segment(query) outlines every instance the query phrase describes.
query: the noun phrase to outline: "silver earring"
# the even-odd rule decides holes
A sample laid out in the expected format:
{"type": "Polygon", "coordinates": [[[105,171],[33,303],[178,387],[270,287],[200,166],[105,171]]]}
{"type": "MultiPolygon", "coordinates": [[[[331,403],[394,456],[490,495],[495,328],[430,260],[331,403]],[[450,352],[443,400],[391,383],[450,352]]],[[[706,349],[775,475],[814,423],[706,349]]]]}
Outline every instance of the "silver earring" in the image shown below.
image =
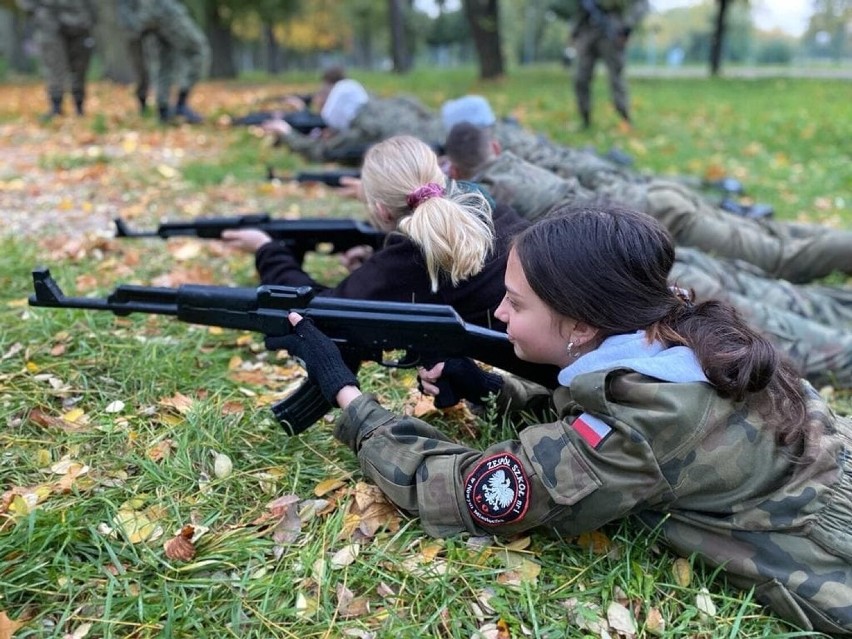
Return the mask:
{"type": "Polygon", "coordinates": [[[567,346],[566,351],[568,356],[572,358],[576,356],[572,353],[572,350],[574,346],[574,342],[572,341],[567,344],[567,346]]]}

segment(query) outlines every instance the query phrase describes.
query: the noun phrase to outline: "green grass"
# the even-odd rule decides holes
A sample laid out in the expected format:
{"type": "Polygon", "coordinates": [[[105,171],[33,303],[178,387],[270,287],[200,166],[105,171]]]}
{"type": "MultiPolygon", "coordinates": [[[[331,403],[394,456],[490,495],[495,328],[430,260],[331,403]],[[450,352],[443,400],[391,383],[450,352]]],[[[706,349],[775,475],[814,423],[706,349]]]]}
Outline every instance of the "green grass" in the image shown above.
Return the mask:
{"type": "MultiPolygon", "coordinates": [[[[343,533],[360,473],[355,455],[332,439],[330,423],[318,424],[298,438],[286,439],[264,404],[269,393],[282,394],[294,384],[297,370],[265,353],[259,336],[194,327],[163,317],[116,318],[106,313],[28,308],[21,303],[31,290],[30,269],[39,262],[55,266],[57,280],[71,294],[80,276],[95,274],[99,296],[121,283],[107,267],[139,253],[132,280],[145,284],[176,266],[160,240],[98,248],[60,263],[30,238],[4,237],[0,249],[0,490],[47,487],[48,495],[32,510],[15,503],[0,519],[0,612],[26,623],[14,637],[64,637],[92,623],[88,637],[418,637],[469,637],[486,624],[505,623],[512,637],[593,637],[599,634],[578,627],[578,618],[596,620],[611,603],[627,601],[639,614],[638,637],[783,637],[804,636],[766,613],[748,593],[726,585],[724,578],[691,563],[687,584],[675,578],[675,556],[655,536],[629,520],[604,528],[609,550],[540,533],[507,552],[505,540],[485,539],[480,547],[465,536],[434,543],[413,519],[359,541],[343,533]],[[323,496],[331,502],[326,512],[306,520],[295,543],[277,544],[270,520],[258,523],[272,499],[289,494],[312,500],[314,488],[327,478],[343,478],[343,487],[323,496]],[[207,530],[198,540],[196,557],[184,562],[167,558],[163,543],[188,523],[207,530]],[[116,517],[132,510],[163,530],[158,540],[139,540],[117,530],[116,517]],[[89,468],[63,491],[51,487],[63,476],[50,470],[65,457],[89,468]],[[357,561],[336,570],[329,565],[334,554],[356,540],[361,545],[357,561]],[[344,587],[370,603],[350,617],[337,607],[344,587]],[[75,429],[45,422],[40,414],[56,419],[81,410],[89,422],[75,429]],[[710,593],[717,615],[707,620],[696,604],[702,588],[710,593]],[[180,392],[194,401],[183,414],[162,404],[180,392]],[[665,629],[655,634],[643,624],[652,608],[665,620],[665,629]],[[226,455],[234,465],[231,474],[216,476],[215,455],[226,455]],[[234,378],[237,358],[259,378],[234,378]],[[516,586],[506,570],[528,575],[516,586]],[[167,449],[171,454],[159,460],[152,452],[167,449]]],[[[821,219],[852,227],[849,198],[852,172],[847,141],[852,138],[851,83],[825,80],[635,80],[631,83],[637,123],[632,133],[620,133],[602,81],[595,88],[596,129],[579,131],[567,74],[555,67],[518,71],[496,84],[479,83],[471,69],[404,76],[355,73],[378,93],[413,92],[431,106],[470,90],[486,94],[501,114],[511,114],[563,142],[605,150],[616,145],[632,155],[637,167],[656,173],[702,174],[717,167],[742,179],[755,198],[775,204],[781,217],[821,219]]],[[[191,190],[261,182],[266,162],[290,172],[303,164],[283,149],[267,149],[246,132],[209,127],[201,131],[227,137],[225,156],[186,157],[178,169],[191,190]]],[[[479,446],[510,436],[512,426],[488,414],[473,420],[452,412],[429,419],[451,436],[479,446]]],[[[412,373],[367,365],[360,375],[362,386],[399,411],[413,383],[412,373]]],[[[253,277],[251,259],[220,253],[206,245],[183,266],[204,265],[223,283],[249,284],[253,277]]],[[[284,210],[298,203],[302,215],[357,215],[357,208],[324,194],[298,201],[291,194],[277,204],[284,210]]],[[[70,153],[43,157],[41,167],[56,171],[80,166],[88,156],[70,153]]],[[[307,267],[321,279],[333,280],[342,274],[332,258],[312,256],[307,267]]],[[[99,118],[91,128],[93,136],[107,135],[133,123],[99,118]]],[[[840,391],[833,401],[840,412],[852,413],[852,397],[840,391]]],[[[140,174],[137,180],[149,189],[160,177],[140,174]]]]}

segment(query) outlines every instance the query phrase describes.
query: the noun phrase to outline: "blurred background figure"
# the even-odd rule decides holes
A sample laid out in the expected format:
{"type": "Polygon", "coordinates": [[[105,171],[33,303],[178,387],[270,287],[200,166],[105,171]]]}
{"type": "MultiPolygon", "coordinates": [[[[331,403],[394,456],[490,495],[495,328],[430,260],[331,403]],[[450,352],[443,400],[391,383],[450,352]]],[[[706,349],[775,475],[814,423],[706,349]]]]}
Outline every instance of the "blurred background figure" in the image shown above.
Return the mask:
{"type": "Polygon", "coordinates": [[[177,0],[119,0],[118,11],[120,22],[130,35],[131,55],[137,77],[137,97],[142,113],[146,111],[148,78],[152,75],[152,68],[157,68],[155,82],[158,114],[161,122],[168,122],[178,117],[189,123],[199,123],[203,118],[188,105],[188,99],[192,89],[205,73],[209,59],[209,48],[206,37],[182,3],[177,0]],[[172,87],[177,87],[177,94],[173,109],[171,105],[172,87]]]}
{"type": "Polygon", "coordinates": [[[580,0],[575,25],[572,31],[572,37],[576,58],[574,81],[575,94],[584,129],[591,125],[591,100],[590,91],[596,62],[602,58],[607,68],[612,100],[616,109],[625,122],[630,123],[629,101],[627,84],[623,74],[628,40],[634,28],[650,9],[648,0],[580,0]]]}
{"type": "Polygon", "coordinates": [[[63,113],[63,98],[70,76],[70,89],[77,115],[84,115],[86,75],[94,46],[92,30],[96,21],[96,5],[94,0],[17,0],[18,6],[32,18],[35,30],[35,38],[40,55],[42,71],[45,76],[50,109],[44,116],[46,120],[63,113]]]}

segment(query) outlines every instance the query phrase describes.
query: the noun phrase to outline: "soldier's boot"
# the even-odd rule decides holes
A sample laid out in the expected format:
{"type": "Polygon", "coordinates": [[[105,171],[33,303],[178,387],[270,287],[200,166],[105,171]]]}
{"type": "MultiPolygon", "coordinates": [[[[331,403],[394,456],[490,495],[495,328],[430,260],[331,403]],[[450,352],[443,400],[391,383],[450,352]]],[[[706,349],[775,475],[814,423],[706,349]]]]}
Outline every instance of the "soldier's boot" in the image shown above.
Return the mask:
{"type": "Polygon", "coordinates": [[[147,100],[147,94],[137,93],[136,97],[139,105],[139,111],[140,115],[144,116],[148,115],[149,111],[147,100]]]}
{"type": "Polygon", "coordinates": [[[50,98],[50,110],[38,118],[43,122],[48,122],[54,118],[54,117],[63,115],[63,111],[62,104],[63,100],[62,96],[50,98]]]}
{"type": "Polygon", "coordinates": [[[76,91],[73,95],[73,99],[75,107],[76,112],[78,116],[84,116],[84,104],[85,98],[84,94],[76,91]]]}
{"type": "Polygon", "coordinates": [[[158,110],[158,115],[160,123],[165,124],[170,123],[172,116],[170,108],[168,104],[158,104],[157,108],[158,110]]]}
{"type": "Polygon", "coordinates": [[[202,116],[193,110],[187,105],[188,91],[182,90],[178,95],[178,97],[175,109],[175,114],[183,118],[188,124],[197,124],[202,122],[203,120],[202,116]]]}

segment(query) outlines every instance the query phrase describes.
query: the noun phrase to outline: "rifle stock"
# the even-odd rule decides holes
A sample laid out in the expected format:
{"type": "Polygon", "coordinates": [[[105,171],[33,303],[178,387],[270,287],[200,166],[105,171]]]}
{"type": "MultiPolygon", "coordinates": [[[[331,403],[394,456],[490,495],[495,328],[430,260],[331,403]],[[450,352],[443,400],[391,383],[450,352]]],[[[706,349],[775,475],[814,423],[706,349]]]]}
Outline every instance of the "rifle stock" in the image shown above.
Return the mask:
{"type": "Polygon", "coordinates": [[[132,238],[147,237],[167,238],[181,236],[189,236],[204,239],[220,239],[224,230],[250,228],[264,231],[273,239],[283,241],[300,255],[309,250],[314,250],[318,244],[330,244],[334,253],[343,252],[355,246],[368,245],[377,250],[384,245],[385,233],[376,229],[366,222],[348,219],[328,219],[322,218],[289,220],[272,218],[268,213],[255,213],[238,216],[196,218],[183,222],[164,222],[154,230],[141,231],[131,228],[125,220],[119,217],[114,220],[116,227],[116,237],[132,238]]]}
{"type": "MultiPolygon", "coordinates": [[[[517,358],[506,334],[464,322],[452,307],[432,304],[387,302],[315,297],[310,287],[261,286],[256,288],[191,285],[170,288],[121,285],[105,298],[66,297],[46,267],[32,270],[34,293],[29,299],[30,306],[110,311],[119,316],[137,312],[173,316],[183,322],[258,332],[268,336],[286,335],[292,331],[287,315],[292,311],[311,319],[341,350],[346,361],[374,361],[387,366],[414,366],[451,357],[467,356],[550,387],[556,385],[556,367],[528,363],[517,358]],[[385,362],[382,353],[395,350],[406,351],[402,362],[385,362]]],[[[304,431],[331,408],[309,378],[297,391],[273,406],[273,414],[288,434],[295,435],[304,431]]]]}

